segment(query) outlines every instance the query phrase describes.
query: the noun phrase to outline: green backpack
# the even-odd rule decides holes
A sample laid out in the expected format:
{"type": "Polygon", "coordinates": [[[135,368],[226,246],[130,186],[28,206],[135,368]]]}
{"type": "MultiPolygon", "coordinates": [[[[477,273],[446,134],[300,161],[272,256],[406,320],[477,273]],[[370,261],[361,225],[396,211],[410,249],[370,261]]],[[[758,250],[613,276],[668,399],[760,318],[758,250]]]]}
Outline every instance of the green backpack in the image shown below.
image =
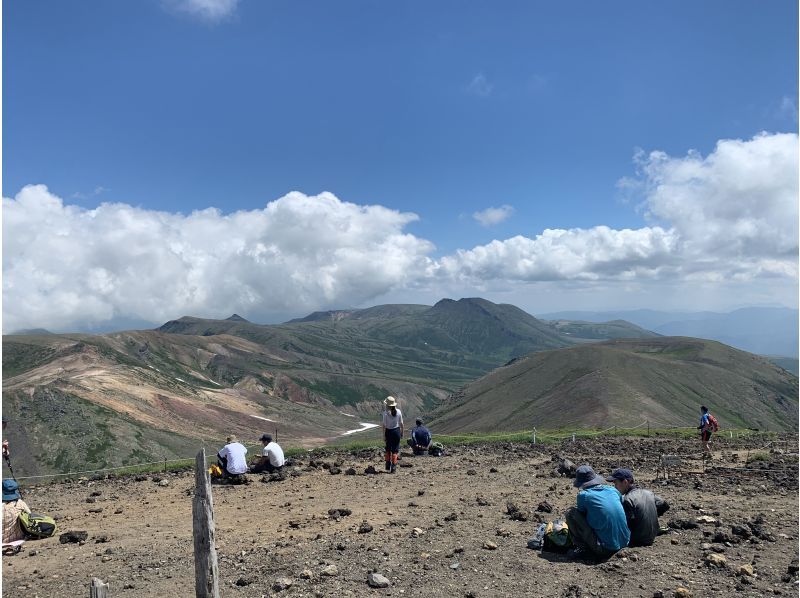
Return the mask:
{"type": "Polygon", "coordinates": [[[19,517],[20,525],[28,537],[35,538],[48,538],[54,536],[57,530],[57,524],[53,518],[49,516],[24,512],[20,512],[19,517]]]}

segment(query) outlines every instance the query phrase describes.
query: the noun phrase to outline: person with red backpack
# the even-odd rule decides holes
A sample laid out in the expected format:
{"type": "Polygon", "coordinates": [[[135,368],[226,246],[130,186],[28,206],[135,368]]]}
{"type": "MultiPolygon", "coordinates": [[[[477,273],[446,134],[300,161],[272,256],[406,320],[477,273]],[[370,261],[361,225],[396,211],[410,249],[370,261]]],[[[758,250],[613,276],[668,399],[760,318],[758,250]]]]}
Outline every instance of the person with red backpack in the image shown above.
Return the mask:
{"type": "Polygon", "coordinates": [[[704,404],[701,408],[701,413],[700,424],[698,428],[700,431],[701,445],[703,446],[704,454],[708,459],[712,458],[711,443],[711,435],[719,430],[719,426],[717,420],[709,411],[707,407],[704,404]]]}

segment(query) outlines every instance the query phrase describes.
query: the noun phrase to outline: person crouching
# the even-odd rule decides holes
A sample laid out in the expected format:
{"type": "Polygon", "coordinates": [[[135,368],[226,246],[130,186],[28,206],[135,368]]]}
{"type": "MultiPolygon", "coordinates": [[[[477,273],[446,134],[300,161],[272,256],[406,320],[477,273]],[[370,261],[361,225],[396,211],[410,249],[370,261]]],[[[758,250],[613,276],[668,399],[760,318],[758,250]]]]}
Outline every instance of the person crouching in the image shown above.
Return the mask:
{"type": "Polygon", "coordinates": [[[275,442],[270,434],[263,434],[260,439],[262,443],[262,451],[257,461],[250,467],[250,471],[256,473],[273,473],[280,472],[283,468],[285,461],[284,452],[277,442],[275,442]]]}
{"type": "Polygon", "coordinates": [[[218,463],[222,470],[225,477],[238,476],[247,473],[248,469],[246,459],[247,449],[243,444],[239,443],[234,435],[229,435],[226,440],[226,445],[217,453],[218,463]]]}
{"type": "Polygon", "coordinates": [[[567,556],[574,559],[591,556],[602,559],[607,558],[629,544],[630,533],[627,523],[620,492],[613,487],[605,484],[604,478],[594,472],[591,466],[584,464],[577,468],[574,486],[579,489],[575,506],[567,510],[565,516],[575,548],[569,551],[567,556]]]}

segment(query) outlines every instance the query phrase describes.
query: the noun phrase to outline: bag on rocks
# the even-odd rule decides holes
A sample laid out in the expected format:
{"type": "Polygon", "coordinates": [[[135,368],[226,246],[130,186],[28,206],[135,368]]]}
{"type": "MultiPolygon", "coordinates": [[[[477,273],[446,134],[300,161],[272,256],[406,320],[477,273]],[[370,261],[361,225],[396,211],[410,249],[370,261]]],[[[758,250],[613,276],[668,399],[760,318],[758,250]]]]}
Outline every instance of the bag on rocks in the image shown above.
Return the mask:
{"type": "Polygon", "coordinates": [[[428,452],[430,456],[444,456],[444,448],[443,444],[436,442],[431,444],[428,452]]]}
{"type": "Polygon", "coordinates": [[[543,546],[544,542],[545,532],[547,527],[547,523],[541,523],[538,527],[533,537],[528,540],[527,545],[528,548],[536,550],[541,550],[543,546]]]}
{"type": "Polygon", "coordinates": [[[544,534],[543,549],[550,552],[564,552],[572,546],[572,541],[567,523],[561,519],[557,519],[547,523],[544,534]]]}
{"type": "Polygon", "coordinates": [[[26,535],[32,538],[48,538],[54,536],[57,530],[57,525],[54,519],[48,516],[24,512],[19,513],[19,522],[26,535]]]}

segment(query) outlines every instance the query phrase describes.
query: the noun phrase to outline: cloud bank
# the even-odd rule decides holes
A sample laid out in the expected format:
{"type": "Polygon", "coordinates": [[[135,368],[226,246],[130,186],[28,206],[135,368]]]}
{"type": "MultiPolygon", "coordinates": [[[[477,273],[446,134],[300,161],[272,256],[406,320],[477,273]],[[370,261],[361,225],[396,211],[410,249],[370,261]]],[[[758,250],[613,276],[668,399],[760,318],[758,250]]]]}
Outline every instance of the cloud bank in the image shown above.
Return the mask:
{"type": "Polygon", "coordinates": [[[638,195],[645,226],[619,230],[600,225],[588,229],[546,230],[532,238],[517,236],[433,258],[434,244],[403,231],[418,216],[375,205],[362,206],[343,201],[328,192],[310,197],[296,191],[267,204],[264,209],[223,214],[212,208],[183,216],[107,202],[92,211],[68,204],[41,185],[26,186],[13,198],[3,198],[3,331],[41,327],[56,331],[82,329],[121,319],[139,319],[156,323],[184,315],[219,318],[238,312],[257,321],[268,321],[277,314],[300,314],[322,308],[362,305],[377,297],[442,289],[497,288],[505,285],[584,286],[690,284],[694,283],[767,285],[796,281],[798,273],[798,140],[796,134],[759,135],[749,140],[724,140],[705,158],[694,151],[678,158],[657,151],[637,156],[637,176],[622,183],[638,195]]]}

